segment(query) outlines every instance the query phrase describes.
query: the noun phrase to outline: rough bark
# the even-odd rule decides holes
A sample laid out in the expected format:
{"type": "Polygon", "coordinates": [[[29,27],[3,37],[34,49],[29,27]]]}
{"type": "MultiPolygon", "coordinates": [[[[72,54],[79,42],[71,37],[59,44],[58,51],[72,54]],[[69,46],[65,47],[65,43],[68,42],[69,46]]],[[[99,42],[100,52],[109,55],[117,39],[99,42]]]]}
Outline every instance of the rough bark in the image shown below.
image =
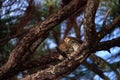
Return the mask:
{"type": "Polygon", "coordinates": [[[97,42],[96,41],[96,35],[97,37],[96,32],[96,28],[94,20],[95,22],[95,15],[99,4],[99,0],[93,1],[95,0],[88,0],[87,6],[84,16],[84,32],[85,36],[84,34],[85,40],[83,41],[87,42],[87,46],[88,44],[90,48],[92,44],[93,46],[93,43],[97,42]]]}
{"type": "MultiPolygon", "coordinates": [[[[5,79],[5,75],[10,74],[12,70],[15,70],[17,66],[21,65],[26,59],[28,56],[24,56],[26,55],[25,52],[28,51],[29,48],[32,44],[34,42],[40,37],[41,37],[47,32],[54,27],[62,21],[69,17],[71,15],[76,11],[82,7],[86,4],[87,0],[80,0],[82,1],[76,0],[72,0],[72,2],[71,2],[66,6],[62,8],[64,9],[60,9],[56,14],[52,15],[45,20],[41,23],[40,23],[35,27],[29,30],[29,31],[23,38],[17,46],[12,51],[10,54],[10,56],[7,63],[3,66],[0,69],[0,79],[5,79]],[[23,58],[25,59],[21,60],[23,56],[25,57],[23,58]]],[[[28,55],[30,56],[31,54],[28,55]]]]}
{"type": "Polygon", "coordinates": [[[38,71],[38,72],[28,76],[20,80],[40,80],[38,79],[43,80],[54,80],[60,77],[59,76],[59,75],[64,76],[72,71],[77,67],[78,67],[78,65],[84,61],[88,56],[90,54],[87,54],[86,46],[84,42],[80,48],[77,48],[79,49],[71,54],[74,54],[74,57],[73,55],[68,57],[71,59],[68,59],[68,58],[63,61],[57,65],[53,66],[52,66],[49,68],[44,70],[38,71]]]}
{"type": "MultiPolygon", "coordinates": [[[[85,40],[83,44],[76,50],[78,51],[73,52],[72,55],[69,56],[69,60],[68,58],[63,61],[60,63],[54,66],[52,66],[46,69],[38,71],[38,72],[28,76],[20,80],[53,80],[61,77],[71,72],[79,66],[90,54],[87,54],[93,52],[94,52],[98,50],[108,49],[114,46],[120,46],[120,38],[111,40],[110,41],[102,42],[97,44],[95,38],[100,37],[97,39],[98,41],[110,31],[108,30],[112,30],[114,28],[113,25],[116,25],[119,21],[120,19],[118,19],[112,22],[112,25],[107,25],[110,27],[105,28],[106,32],[105,33],[103,32],[105,31],[98,32],[98,37],[97,34],[96,33],[94,20],[96,11],[98,6],[98,0],[94,2],[94,0],[93,0],[88,1],[88,2],[85,14],[84,24],[85,34],[85,40]],[[90,47],[91,45],[95,45],[95,48],[94,46],[90,47]],[[99,34],[103,36],[101,36],[99,37],[99,34]],[[104,33],[104,35],[102,35],[103,33],[104,33]],[[95,33],[96,35],[94,35],[95,33]]],[[[20,71],[25,70],[25,68],[31,68],[33,67],[28,65],[32,63],[21,64],[24,62],[29,60],[28,59],[33,52],[36,47],[31,47],[36,40],[38,40],[38,38],[42,38],[45,33],[50,31],[54,26],[58,24],[62,21],[70,16],[77,11],[81,9],[84,5],[86,5],[87,0],[73,0],[66,6],[65,6],[61,9],[55,14],[49,17],[41,23],[40,23],[34,28],[30,29],[30,30],[24,37],[21,41],[11,53],[8,61],[5,65],[0,68],[0,79],[3,80],[4,80],[9,77],[12,72],[16,73],[20,71]],[[24,69],[19,67],[19,66],[24,67],[24,69]]],[[[42,59],[45,60],[40,63],[43,65],[36,65],[41,67],[50,63],[55,59],[51,57],[46,59],[44,59],[48,56],[46,56],[42,59]]],[[[101,73],[103,72],[98,71],[98,72],[103,78],[107,78],[101,73]]],[[[33,62],[33,64],[31,65],[37,64],[33,62]]],[[[39,44],[41,43],[40,41],[39,44]]]]}
{"type": "Polygon", "coordinates": [[[89,51],[88,47],[91,46],[87,44],[93,44],[93,43],[95,40],[91,38],[90,37],[94,34],[90,32],[93,32],[91,31],[96,32],[95,30],[95,26],[92,25],[96,25],[94,23],[95,13],[97,9],[99,1],[98,3],[98,0],[96,5],[96,1],[95,3],[94,0],[89,0],[91,1],[88,1],[87,5],[88,5],[86,10],[85,17],[85,22],[84,20],[85,25],[84,23],[86,33],[85,36],[86,37],[85,42],[80,46],[82,47],[78,47],[77,50],[70,54],[73,54],[69,56],[70,57],[64,60],[64,61],[59,64],[55,66],[53,66],[47,69],[39,71],[36,73],[28,76],[20,80],[37,80],[39,79],[44,80],[49,79],[47,80],[52,80],[58,78],[58,74],[59,75],[65,76],[64,75],[69,73],[67,72],[73,70],[73,68],[74,68],[84,61],[89,55],[88,53],[89,51]],[[87,11],[89,8],[89,5],[90,7],[91,5],[90,10],[91,11],[87,11]],[[89,12],[92,12],[92,10],[94,10],[93,13],[92,14],[89,12]],[[88,19],[86,18],[91,17],[88,19]],[[90,29],[87,29],[88,28],[90,29]]]}

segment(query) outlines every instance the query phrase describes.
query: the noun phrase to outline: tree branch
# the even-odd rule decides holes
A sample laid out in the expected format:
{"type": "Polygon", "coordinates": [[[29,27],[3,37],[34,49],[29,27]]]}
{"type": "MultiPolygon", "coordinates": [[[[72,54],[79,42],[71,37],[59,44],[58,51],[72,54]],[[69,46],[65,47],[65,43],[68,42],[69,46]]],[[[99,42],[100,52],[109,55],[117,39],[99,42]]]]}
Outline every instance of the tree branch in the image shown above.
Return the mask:
{"type": "Polygon", "coordinates": [[[118,38],[106,41],[99,43],[98,42],[97,49],[100,50],[108,50],[113,47],[116,46],[120,47],[120,37],[118,37],[118,38]]]}
{"type": "Polygon", "coordinates": [[[54,62],[54,65],[56,61],[56,63],[61,61],[59,59],[60,54],[56,52],[50,54],[48,54],[41,56],[36,59],[34,59],[30,61],[28,61],[23,64],[22,63],[20,67],[17,67],[17,70],[13,70],[15,71],[8,75],[10,76],[7,77],[11,77],[16,74],[25,70],[27,70],[39,67],[39,70],[42,70],[48,68],[50,65],[51,67],[54,62]]]}
{"type": "Polygon", "coordinates": [[[83,65],[84,65],[89,69],[97,74],[102,78],[105,80],[109,80],[109,78],[108,77],[104,75],[103,71],[99,69],[98,68],[95,64],[89,64],[89,63],[85,61],[84,63],[83,61],[83,65]]]}
{"type": "MultiPolygon", "coordinates": [[[[7,70],[5,72],[6,67],[7,67],[9,66],[1,67],[0,69],[1,71],[4,70],[4,73],[0,73],[0,75],[3,77],[0,77],[0,79],[6,79],[12,76],[20,71],[25,69],[26,68],[22,69],[22,66],[25,64],[19,63],[18,66],[13,69],[7,70]]],[[[28,49],[29,50],[24,53],[26,54],[22,56],[21,61],[26,60],[27,62],[27,59],[31,56],[28,54],[33,54],[31,53],[35,51],[35,50],[41,42],[45,39],[47,39],[45,38],[49,35],[47,34],[44,35],[35,42],[34,42],[30,48],[28,49]]],[[[11,65],[11,63],[6,64],[9,65],[11,65]]],[[[13,65],[15,64],[17,63],[13,63],[13,65]]]]}
{"type": "MultiPolygon", "coordinates": [[[[46,65],[53,63],[51,62],[55,62],[59,61],[58,56],[59,56],[58,52],[57,55],[55,52],[56,55],[53,54],[55,53],[51,54],[48,54],[40,57],[36,59],[24,64],[23,66],[23,70],[22,71],[26,69],[32,69],[30,68],[40,67],[40,70],[44,69],[49,66],[46,65]]],[[[104,75],[102,71],[97,68],[98,67],[93,64],[89,64],[88,62],[84,61],[82,64],[86,66],[87,68],[91,70],[97,74],[102,78],[106,80],[107,78],[108,77],[104,75]]],[[[59,75],[60,77],[62,76],[60,75],[59,75]]],[[[21,65],[21,67],[22,67],[22,66],[21,65]]]]}
{"type": "MultiPolygon", "coordinates": [[[[30,80],[34,79],[37,80],[35,79],[39,79],[43,80],[47,79],[51,80],[52,78],[52,80],[58,78],[60,74],[61,76],[61,77],[69,73],[73,70],[81,63],[90,55],[86,52],[88,52],[86,48],[87,48],[86,44],[84,42],[79,49],[78,47],[78,50],[72,53],[71,54],[73,55],[69,56],[69,59],[66,59],[62,62],[57,65],[51,67],[47,69],[39,71],[38,72],[28,76],[20,80],[27,80],[32,79],[30,80]]],[[[102,76],[102,78],[106,79],[108,78],[102,75],[100,74],[102,73],[98,73],[102,76]]],[[[116,40],[115,39],[114,43],[119,40],[120,39],[116,40]]],[[[110,46],[113,47],[113,46],[114,45],[110,46]]],[[[100,45],[99,47],[101,47],[100,45]]]]}
{"type": "Polygon", "coordinates": [[[72,71],[77,67],[78,67],[80,63],[81,63],[87,58],[89,54],[86,53],[89,51],[86,50],[86,46],[84,42],[80,48],[78,47],[76,51],[70,54],[74,54],[75,55],[70,55],[68,60],[68,58],[63,61],[60,63],[54,66],[52,66],[49,68],[44,70],[38,71],[38,72],[31,75],[24,77],[26,78],[20,79],[23,80],[38,80],[36,79],[45,80],[47,79],[48,80],[53,80],[59,78],[59,75],[61,75],[61,77],[64,76],[72,71]]]}
{"type": "Polygon", "coordinates": [[[111,23],[110,23],[101,29],[101,31],[97,33],[98,35],[97,39],[98,38],[97,40],[99,41],[106,35],[115,29],[117,24],[120,23],[120,17],[115,18],[111,23]]]}
{"type": "MultiPolygon", "coordinates": [[[[51,55],[49,54],[49,55],[46,55],[39,58],[40,59],[40,61],[38,60],[33,61],[23,64],[24,67],[24,69],[21,69],[22,71],[26,69],[29,69],[33,67],[38,66],[38,67],[43,67],[42,69],[45,67],[44,65],[46,65],[55,61],[55,60],[57,61],[59,55],[55,53],[55,54],[51,55]],[[29,67],[28,65],[30,65],[29,67]],[[38,63],[40,63],[38,64],[38,63]],[[55,54],[56,54],[56,55],[55,54]],[[36,64],[37,64],[37,65],[36,64]]],[[[117,45],[117,44],[119,44],[119,43],[116,43],[116,41],[118,42],[120,42],[119,40],[120,40],[120,39],[115,40],[114,43],[117,45]]],[[[102,76],[102,78],[105,78],[105,77],[103,77],[102,75],[99,75],[102,76]]],[[[107,43],[107,44],[111,44],[111,43],[107,43]]],[[[20,68],[22,68],[22,64],[20,68]]],[[[97,74],[101,74],[101,73],[97,73],[97,74]]],[[[103,44],[104,46],[107,46],[103,44]]],[[[103,41],[102,43],[104,43],[103,41]]],[[[113,45],[110,45],[113,46],[113,45]]],[[[114,46],[116,46],[114,45],[114,46]]],[[[98,71],[99,72],[99,70],[98,71]]],[[[98,47],[97,47],[98,48],[98,47]]],[[[103,48],[104,49],[104,48],[103,48]]],[[[93,70],[94,71],[94,70],[93,70]]],[[[12,74],[12,73],[11,73],[12,74]]]]}
{"type": "Polygon", "coordinates": [[[110,12],[110,8],[107,12],[103,21],[102,28],[106,26],[106,21],[108,16],[110,12]]]}
{"type": "MultiPolygon", "coordinates": [[[[34,42],[40,37],[41,37],[47,32],[53,28],[54,28],[54,26],[58,24],[63,21],[63,20],[67,18],[80,8],[81,8],[85,5],[86,5],[87,0],[72,0],[72,2],[71,2],[67,5],[61,9],[55,14],[49,17],[41,23],[40,23],[35,27],[29,30],[29,31],[23,38],[17,46],[12,51],[10,54],[10,56],[7,63],[3,66],[0,69],[0,79],[4,79],[5,78],[4,74],[6,74],[10,72],[12,71],[10,70],[15,70],[16,68],[17,67],[25,61],[26,61],[26,60],[28,56],[24,57],[24,59],[22,59],[25,54],[26,56],[25,52],[28,51],[29,48],[32,44],[34,42]]],[[[26,54],[30,56],[32,54],[26,54]]],[[[33,51],[30,52],[33,53],[33,51]]]]}
{"type": "Polygon", "coordinates": [[[96,34],[95,21],[94,23],[96,11],[98,7],[99,3],[99,0],[93,1],[95,0],[88,0],[87,6],[84,16],[84,32],[85,36],[84,34],[85,39],[85,43],[86,41],[88,46],[89,45],[91,48],[91,45],[94,45],[92,44],[96,42],[95,38],[96,40],[96,34]]]}

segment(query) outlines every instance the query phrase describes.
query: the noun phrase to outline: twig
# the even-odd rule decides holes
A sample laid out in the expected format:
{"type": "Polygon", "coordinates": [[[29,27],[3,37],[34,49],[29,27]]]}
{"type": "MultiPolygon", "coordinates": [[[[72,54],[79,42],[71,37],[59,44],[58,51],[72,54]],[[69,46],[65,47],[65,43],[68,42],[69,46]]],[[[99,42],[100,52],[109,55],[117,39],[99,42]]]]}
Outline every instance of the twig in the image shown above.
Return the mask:
{"type": "Polygon", "coordinates": [[[98,39],[97,40],[99,41],[107,34],[114,30],[117,26],[114,25],[118,25],[116,24],[120,23],[120,17],[116,17],[118,18],[115,18],[112,22],[107,25],[105,26],[107,27],[104,27],[101,29],[102,30],[97,33],[98,38],[97,36],[98,39]]]}
{"type": "Polygon", "coordinates": [[[105,27],[106,25],[106,21],[109,14],[111,10],[109,8],[108,10],[103,21],[102,27],[105,27]]]}

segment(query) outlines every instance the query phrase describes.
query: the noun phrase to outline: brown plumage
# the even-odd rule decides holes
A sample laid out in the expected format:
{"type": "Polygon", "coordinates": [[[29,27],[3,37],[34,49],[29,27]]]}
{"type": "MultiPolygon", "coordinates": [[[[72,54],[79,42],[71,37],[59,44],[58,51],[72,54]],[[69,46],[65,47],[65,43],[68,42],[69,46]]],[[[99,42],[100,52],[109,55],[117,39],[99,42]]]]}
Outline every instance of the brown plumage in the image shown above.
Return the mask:
{"type": "MultiPolygon", "coordinates": [[[[68,56],[70,54],[75,51],[80,47],[82,43],[77,39],[73,37],[66,37],[60,44],[58,47],[63,53],[64,51],[64,54],[68,56]]],[[[101,69],[105,70],[107,67],[107,62],[98,56],[96,56],[93,52],[89,57],[92,61],[94,64],[95,64],[101,69]]]]}

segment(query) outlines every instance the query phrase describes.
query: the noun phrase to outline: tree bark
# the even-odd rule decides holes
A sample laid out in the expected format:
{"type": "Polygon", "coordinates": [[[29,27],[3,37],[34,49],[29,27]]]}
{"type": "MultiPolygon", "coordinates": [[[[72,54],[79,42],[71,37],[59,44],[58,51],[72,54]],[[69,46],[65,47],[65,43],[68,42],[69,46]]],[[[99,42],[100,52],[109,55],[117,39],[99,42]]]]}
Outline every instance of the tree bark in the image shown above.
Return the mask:
{"type": "MultiPolygon", "coordinates": [[[[44,36],[43,35],[54,27],[61,22],[67,18],[79,9],[83,7],[85,5],[86,5],[87,0],[80,0],[82,1],[76,0],[72,0],[72,2],[71,2],[67,5],[61,9],[55,14],[50,16],[45,20],[41,23],[40,23],[35,27],[29,30],[29,31],[23,38],[17,46],[12,51],[10,54],[10,56],[7,63],[3,66],[0,69],[0,79],[6,79],[6,76],[10,74],[11,74],[11,73],[14,69],[16,72],[16,67],[20,66],[25,60],[26,62],[27,57],[31,55],[32,54],[28,54],[26,57],[25,54],[26,56],[25,52],[30,50],[29,49],[29,48],[32,44],[33,43],[40,37],[44,36]],[[24,58],[24,59],[21,58],[25,57],[24,58]]],[[[31,53],[33,53],[32,51],[31,53]]]]}

